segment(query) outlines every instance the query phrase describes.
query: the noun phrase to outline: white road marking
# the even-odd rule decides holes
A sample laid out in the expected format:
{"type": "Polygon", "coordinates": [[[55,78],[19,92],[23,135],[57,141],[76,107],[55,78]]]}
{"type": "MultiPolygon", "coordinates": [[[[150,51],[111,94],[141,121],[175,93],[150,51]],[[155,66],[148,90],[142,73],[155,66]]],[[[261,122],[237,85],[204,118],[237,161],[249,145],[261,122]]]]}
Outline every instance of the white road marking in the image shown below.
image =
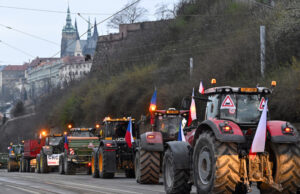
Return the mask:
{"type": "Polygon", "coordinates": [[[9,185],[6,184],[5,186],[17,189],[23,191],[28,192],[26,193],[39,194],[41,193],[33,191],[30,190],[15,186],[9,185]]]}

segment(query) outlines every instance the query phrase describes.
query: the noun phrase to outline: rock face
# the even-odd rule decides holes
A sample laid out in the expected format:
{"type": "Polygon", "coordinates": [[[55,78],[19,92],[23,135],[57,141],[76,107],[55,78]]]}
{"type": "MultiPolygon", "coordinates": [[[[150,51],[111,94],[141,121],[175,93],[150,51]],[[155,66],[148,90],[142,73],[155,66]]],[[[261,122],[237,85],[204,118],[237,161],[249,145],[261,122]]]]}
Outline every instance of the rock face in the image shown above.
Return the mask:
{"type": "Polygon", "coordinates": [[[128,64],[137,63],[142,64],[149,59],[153,60],[153,56],[157,54],[155,51],[159,51],[158,49],[162,47],[161,41],[162,37],[164,40],[168,39],[165,32],[167,30],[171,20],[162,20],[164,21],[148,22],[137,23],[129,24],[121,24],[119,27],[119,33],[111,34],[103,36],[99,36],[98,39],[96,50],[93,61],[92,71],[100,71],[105,74],[112,75],[116,72],[119,72],[128,67],[128,64]]]}

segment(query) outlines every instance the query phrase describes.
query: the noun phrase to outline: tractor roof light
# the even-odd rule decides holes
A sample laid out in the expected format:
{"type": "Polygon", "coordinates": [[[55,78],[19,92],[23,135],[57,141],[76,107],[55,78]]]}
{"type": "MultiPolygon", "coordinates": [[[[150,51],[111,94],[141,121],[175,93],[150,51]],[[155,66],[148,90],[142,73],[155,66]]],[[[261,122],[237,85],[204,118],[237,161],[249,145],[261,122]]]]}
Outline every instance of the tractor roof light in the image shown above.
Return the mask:
{"type": "Polygon", "coordinates": [[[214,77],[212,80],[211,78],[211,83],[212,85],[216,84],[216,79],[214,77]]]}
{"type": "Polygon", "coordinates": [[[95,126],[97,130],[98,129],[100,128],[100,124],[96,124],[95,126]]]}
{"type": "Polygon", "coordinates": [[[271,84],[272,87],[276,87],[277,83],[276,81],[272,81],[271,84]]]}
{"type": "Polygon", "coordinates": [[[47,135],[46,131],[42,131],[41,134],[41,135],[45,137],[47,135]]]}

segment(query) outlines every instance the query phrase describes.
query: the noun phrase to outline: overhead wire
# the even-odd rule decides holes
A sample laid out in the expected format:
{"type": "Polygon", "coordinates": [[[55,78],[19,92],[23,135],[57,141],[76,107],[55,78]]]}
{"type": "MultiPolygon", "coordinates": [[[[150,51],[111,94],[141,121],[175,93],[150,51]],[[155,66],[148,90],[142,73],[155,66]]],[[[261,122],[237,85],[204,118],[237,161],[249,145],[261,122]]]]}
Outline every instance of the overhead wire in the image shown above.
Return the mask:
{"type": "Polygon", "coordinates": [[[55,45],[60,46],[58,43],[54,42],[38,36],[36,35],[34,35],[30,33],[19,30],[10,26],[4,25],[5,24],[0,24],[0,26],[4,27],[4,28],[18,32],[22,34],[24,34],[31,37],[47,42],[55,45]]]}
{"type": "Polygon", "coordinates": [[[0,45],[1,43],[9,47],[22,53],[33,58],[34,58],[34,56],[30,54],[23,50],[13,46],[8,43],[4,42],[5,41],[0,40],[0,45]]]}

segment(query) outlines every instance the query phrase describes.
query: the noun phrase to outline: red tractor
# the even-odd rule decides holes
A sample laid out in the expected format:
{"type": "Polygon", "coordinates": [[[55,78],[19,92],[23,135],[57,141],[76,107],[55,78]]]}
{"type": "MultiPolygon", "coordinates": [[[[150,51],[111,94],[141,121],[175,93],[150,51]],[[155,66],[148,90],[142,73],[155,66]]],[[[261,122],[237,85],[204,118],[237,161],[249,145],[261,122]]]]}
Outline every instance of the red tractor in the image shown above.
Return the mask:
{"type": "MultiPolygon", "coordinates": [[[[196,185],[197,193],[248,193],[251,189],[251,184],[256,182],[261,193],[297,193],[300,187],[300,152],[299,135],[297,129],[288,122],[284,121],[276,121],[267,119],[266,139],[264,152],[253,154],[250,151],[264,105],[265,100],[272,90],[264,87],[250,88],[245,88],[224,86],[207,89],[202,97],[195,97],[196,104],[204,100],[206,105],[203,121],[198,121],[194,128],[189,131],[186,135],[187,142],[178,142],[180,141],[167,142],[168,147],[164,157],[163,164],[164,184],[166,193],[190,193],[192,184],[196,185]]],[[[276,82],[272,82],[272,85],[276,86],[276,82]]]]}
{"type": "Polygon", "coordinates": [[[161,173],[162,161],[165,149],[164,150],[166,142],[173,141],[177,140],[178,137],[179,127],[183,119],[187,119],[189,110],[178,110],[171,108],[167,110],[150,110],[150,118],[144,117],[139,122],[139,128],[140,132],[143,132],[137,142],[135,160],[135,174],[137,182],[143,184],[155,184],[159,183],[160,173],[161,173]]]}

